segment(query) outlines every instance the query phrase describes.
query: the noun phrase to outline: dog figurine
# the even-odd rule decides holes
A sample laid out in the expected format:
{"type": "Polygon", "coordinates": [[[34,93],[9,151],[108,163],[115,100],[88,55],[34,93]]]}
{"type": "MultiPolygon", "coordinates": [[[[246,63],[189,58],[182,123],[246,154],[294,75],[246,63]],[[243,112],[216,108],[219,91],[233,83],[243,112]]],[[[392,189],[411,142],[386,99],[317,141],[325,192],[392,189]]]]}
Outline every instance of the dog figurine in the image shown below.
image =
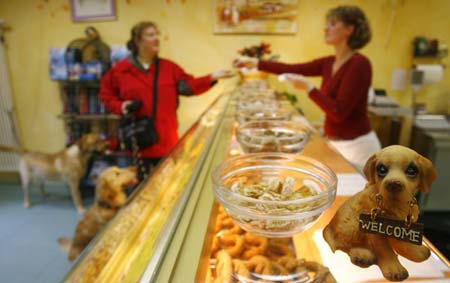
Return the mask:
{"type": "Polygon", "coordinates": [[[350,198],[339,208],[333,218],[323,231],[324,238],[333,251],[341,250],[348,254],[352,263],[364,268],[374,264],[378,265],[385,278],[391,281],[402,281],[409,276],[408,271],[400,264],[397,254],[415,262],[421,262],[427,259],[430,255],[429,249],[422,245],[417,245],[381,235],[361,232],[359,228],[359,215],[363,213],[370,214],[372,208],[379,206],[376,196],[381,197],[385,217],[402,220],[409,214],[413,223],[417,220],[419,211],[417,204],[410,205],[410,202],[419,189],[423,192],[428,192],[429,188],[436,177],[436,172],[431,161],[408,148],[396,144],[383,149],[369,158],[364,168],[364,173],[369,181],[363,190],[350,198]]]}
{"type": "Polygon", "coordinates": [[[120,168],[113,166],[107,169],[100,174],[95,193],[95,201],[82,218],[77,225],[73,240],[66,238],[60,238],[59,243],[62,248],[69,251],[68,259],[71,261],[75,260],[84,249],[100,230],[115,216],[119,209],[123,206],[127,199],[126,188],[137,183],[136,171],[133,167],[125,168],[120,168]]]}
{"type": "Polygon", "coordinates": [[[55,178],[63,180],[69,184],[72,198],[75,206],[81,215],[85,210],[83,206],[79,190],[79,183],[85,172],[88,161],[94,151],[103,152],[106,148],[106,143],[100,139],[98,135],[91,133],[84,135],[72,145],[61,151],[54,153],[45,153],[33,151],[29,151],[21,148],[4,146],[0,146],[0,151],[6,151],[17,152],[21,154],[19,165],[19,172],[24,193],[24,207],[29,208],[31,205],[29,193],[29,188],[31,180],[36,180],[43,196],[48,195],[45,191],[44,184],[45,180],[55,178]]]}

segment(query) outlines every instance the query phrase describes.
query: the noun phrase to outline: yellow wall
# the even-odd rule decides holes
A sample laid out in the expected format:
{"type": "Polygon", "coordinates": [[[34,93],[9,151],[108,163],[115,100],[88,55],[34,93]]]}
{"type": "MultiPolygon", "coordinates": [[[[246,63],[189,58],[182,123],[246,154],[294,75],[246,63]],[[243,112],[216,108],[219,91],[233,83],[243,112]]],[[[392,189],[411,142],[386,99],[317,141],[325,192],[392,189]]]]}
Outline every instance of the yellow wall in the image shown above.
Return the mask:
{"type": "MultiPolygon", "coordinates": [[[[450,9],[450,1],[444,0],[391,0],[361,1],[299,0],[298,33],[292,36],[216,35],[212,34],[212,0],[117,0],[118,20],[98,23],[72,23],[70,15],[68,1],[58,0],[37,1],[27,0],[14,1],[0,0],[0,18],[4,18],[11,26],[5,37],[13,91],[23,143],[27,148],[52,151],[62,148],[65,140],[62,121],[55,117],[61,112],[61,103],[57,84],[48,79],[48,47],[62,47],[75,38],[82,37],[84,28],[88,25],[94,25],[108,44],[123,44],[128,38],[130,27],[136,22],[142,20],[152,20],[158,23],[162,31],[162,45],[161,56],[172,59],[190,73],[199,76],[220,68],[229,68],[239,49],[263,41],[271,43],[273,52],[281,55],[281,60],[287,62],[299,62],[332,53],[332,49],[323,42],[324,15],[328,9],[339,4],[357,4],[366,12],[372,24],[374,34],[372,42],[361,51],[371,59],[374,71],[373,86],[387,89],[388,93],[407,107],[410,103],[410,91],[390,91],[391,75],[394,68],[409,68],[413,62],[411,58],[411,41],[417,35],[423,35],[450,43],[450,18],[447,13],[450,9]],[[395,7],[396,11],[391,36],[387,35],[390,17],[395,7]]],[[[179,110],[180,132],[184,132],[212,100],[220,93],[232,87],[233,80],[221,83],[208,93],[199,97],[182,98],[179,110]]],[[[442,84],[424,88],[419,96],[419,101],[434,100],[428,108],[440,112],[448,110],[450,76],[447,70],[442,84]]],[[[320,122],[324,114],[302,94],[298,93],[301,106],[310,120],[320,122]]],[[[276,84],[280,89],[294,91],[290,86],[276,84]]],[[[449,66],[447,57],[443,62],[449,66]]],[[[318,85],[320,80],[314,80],[318,85]]]]}

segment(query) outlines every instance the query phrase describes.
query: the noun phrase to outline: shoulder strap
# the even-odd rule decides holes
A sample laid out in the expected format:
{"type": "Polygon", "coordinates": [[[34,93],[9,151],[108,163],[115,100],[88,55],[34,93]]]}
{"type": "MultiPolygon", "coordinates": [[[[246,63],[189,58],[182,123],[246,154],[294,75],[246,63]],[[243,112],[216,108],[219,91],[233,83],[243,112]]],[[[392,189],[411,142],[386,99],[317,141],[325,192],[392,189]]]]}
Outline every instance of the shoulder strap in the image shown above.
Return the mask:
{"type": "Polygon", "coordinates": [[[159,61],[158,57],[155,57],[154,61],[155,67],[154,73],[153,88],[153,99],[152,116],[155,121],[156,115],[157,97],[158,88],[158,84],[159,66],[159,61]]]}

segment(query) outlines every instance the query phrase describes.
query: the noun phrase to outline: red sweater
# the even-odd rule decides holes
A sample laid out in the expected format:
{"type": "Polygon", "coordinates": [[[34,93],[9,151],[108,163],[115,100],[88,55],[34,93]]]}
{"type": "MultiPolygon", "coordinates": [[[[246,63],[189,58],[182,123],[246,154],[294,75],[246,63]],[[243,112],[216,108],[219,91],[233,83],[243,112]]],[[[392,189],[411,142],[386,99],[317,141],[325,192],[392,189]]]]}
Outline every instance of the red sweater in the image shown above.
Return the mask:
{"type": "Polygon", "coordinates": [[[334,56],[320,58],[310,62],[302,64],[285,64],[266,61],[259,61],[258,69],[276,74],[287,73],[297,73],[306,76],[321,76],[323,81],[319,90],[315,88],[309,92],[309,97],[326,113],[324,128],[325,135],[331,138],[344,139],[352,139],[370,132],[371,128],[367,113],[367,105],[368,91],[371,84],[372,73],[370,61],[363,55],[356,53],[346,62],[339,69],[333,76],[332,73],[332,66],[335,59],[334,56]]]}
{"type": "MultiPolygon", "coordinates": [[[[212,84],[210,75],[198,78],[196,78],[184,72],[184,70],[172,61],[160,58],[159,63],[158,91],[155,126],[159,134],[159,143],[146,148],[140,151],[142,157],[153,158],[163,158],[174,146],[178,140],[177,125],[178,127],[176,112],[178,101],[178,94],[188,95],[199,94],[208,90],[212,84]]],[[[127,100],[139,100],[143,102],[142,106],[136,113],[138,117],[145,116],[152,116],[154,63],[146,71],[134,58],[129,57],[119,62],[111,69],[106,73],[101,82],[100,97],[107,110],[115,114],[122,115],[121,107],[123,102],[127,100]]]]}

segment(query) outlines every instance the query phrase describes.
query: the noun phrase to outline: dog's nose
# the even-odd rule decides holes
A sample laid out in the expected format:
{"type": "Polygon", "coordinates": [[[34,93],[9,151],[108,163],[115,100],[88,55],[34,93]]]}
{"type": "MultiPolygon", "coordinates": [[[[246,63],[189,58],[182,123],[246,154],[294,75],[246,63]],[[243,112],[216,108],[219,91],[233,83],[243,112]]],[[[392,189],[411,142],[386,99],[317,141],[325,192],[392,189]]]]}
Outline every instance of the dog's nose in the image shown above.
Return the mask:
{"type": "Polygon", "coordinates": [[[401,181],[397,180],[389,180],[391,181],[387,181],[385,186],[387,190],[393,192],[400,191],[403,187],[403,183],[401,181]]]}

